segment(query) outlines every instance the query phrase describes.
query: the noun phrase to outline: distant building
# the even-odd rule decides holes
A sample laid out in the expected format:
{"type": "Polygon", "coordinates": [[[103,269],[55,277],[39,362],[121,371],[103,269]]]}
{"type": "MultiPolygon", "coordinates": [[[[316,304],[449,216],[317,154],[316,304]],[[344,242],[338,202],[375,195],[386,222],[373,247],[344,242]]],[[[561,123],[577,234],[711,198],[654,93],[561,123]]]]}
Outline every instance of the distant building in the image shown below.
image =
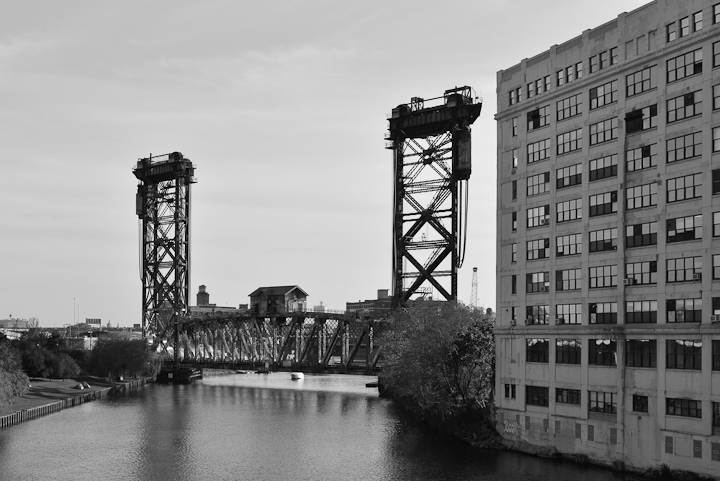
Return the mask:
{"type": "Polygon", "coordinates": [[[10,317],[9,319],[4,319],[0,320],[0,329],[29,329],[29,321],[24,319],[14,318],[10,317]]]}
{"type": "Polygon", "coordinates": [[[197,306],[189,306],[190,317],[202,317],[212,313],[229,312],[239,312],[235,307],[225,306],[218,306],[215,304],[209,302],[209,294],[206,290],[206,285],[201,285],[197,294],[197,306]]]}
{"type": "Polygon", "coordinates": [[[197,294],[197,305],[198,307],[202,307],[209,306],[209,293],[206,292],[206,287],[205,285],[201,285],[200,287],[199,285],[199,291],[197,294]]]}
{"type": "Polygon", "coordinates": [[[259,314],[268,314],[304,311],[306,308],[307,293],[296,285],[289,286],[262,287],[257,289],[250,294],[250,298],[251,312],[259,314]]]}
{"type": "Polygon", "coordinates": [[[377,294],[377,299],[346,303],[346,310],[349,312],[355,312],[361,315],[375,318],[380,317],[386,317],[389,313],[391,309],[392,297],[388,295],[390,291],[387,289],[378,289],[377,294]]]}

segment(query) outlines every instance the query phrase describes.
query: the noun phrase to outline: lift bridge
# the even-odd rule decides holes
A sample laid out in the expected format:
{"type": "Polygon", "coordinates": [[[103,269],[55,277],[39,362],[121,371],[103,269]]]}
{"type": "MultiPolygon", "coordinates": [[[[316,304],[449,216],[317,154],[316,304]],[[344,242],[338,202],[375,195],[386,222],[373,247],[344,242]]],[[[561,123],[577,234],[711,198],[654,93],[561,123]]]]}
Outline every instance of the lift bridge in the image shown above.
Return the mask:
{"type": "MultiPolygon", "coordinates": [[[[195,165],[178,152],[139,159],[133,173],[138,180],[137,211],[141,226],[142,329],[145,337],[153,340],[153,347],[174,357],[176,368],[180,362],[207,363],[226,363],[235,365],[299,368],[345,372],[359,369],[370,373],[377,368],[380,351],[376,336],[389,321],[358,316],[356,312],[254,312],[242,314],[216,313],[194,318],[189,309],[190,247],[190,187],[195,181],[195,165]]],[[[467,183],[470,176],[470,126],[480,114],[482,104],[468,86],[446,90],[443,96],[432,99],[412,98],[410,104],[401,104],[390,114],[386,148],[393,150],[395,186],[393,236],[393,308],[400,308],[417,298],[426,298],[434,290],[447,301],[457,301],[457,271],[463,262],[467,213],[467,183]]]]}

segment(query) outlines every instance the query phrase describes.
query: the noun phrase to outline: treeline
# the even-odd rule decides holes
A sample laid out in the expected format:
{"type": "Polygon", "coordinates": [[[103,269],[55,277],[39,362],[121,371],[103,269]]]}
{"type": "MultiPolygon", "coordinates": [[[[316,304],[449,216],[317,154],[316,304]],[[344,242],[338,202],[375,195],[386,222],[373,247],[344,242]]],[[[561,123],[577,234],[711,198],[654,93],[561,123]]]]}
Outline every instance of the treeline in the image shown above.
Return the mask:
{"type": "Polygon", "coordinates": [[[82,372],[115,380],[120,376],[139,377],[153,377],[160,371],[161,360],[158,354],[150,351],[145,340],[99,339],[92,351],[70,349],[63,334],[33,328],[24,333],[19,339],[10,341],[0,334],[0,406],[6,406],[11,402],[13,397],[24,394],[28,390],[31,378],[76,378],[82,372]]]}
{"type": "Polygon", "coordinates": [[[495,347],[493,331],[494,322],[491,313],[452,302],[421,302],[413,307],[399,311],[394,315],[387,330],[381,334],[384,358],[379,379],[382,394],[390,397],[424,421],[440,430],[479,446],[495,445],[498,438],[492,423],[495,357],[495,347]]]}

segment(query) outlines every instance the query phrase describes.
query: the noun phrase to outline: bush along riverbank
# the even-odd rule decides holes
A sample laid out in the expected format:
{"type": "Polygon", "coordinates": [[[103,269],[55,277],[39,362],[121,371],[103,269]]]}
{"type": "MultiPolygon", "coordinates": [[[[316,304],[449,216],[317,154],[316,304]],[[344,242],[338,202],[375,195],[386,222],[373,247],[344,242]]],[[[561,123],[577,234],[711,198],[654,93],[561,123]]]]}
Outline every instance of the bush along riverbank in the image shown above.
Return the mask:
{"type": "Polygon", "coordinates": [[[503,447],[493,423],[493,402],[495,346],[493,332],[494,321],[490,311],[465,306],[460,303],[426,301],[416,303],[413,307],[399,311],[394,316],[387,330],[381,333],[383,349],[383,369],[379,376],[380,394],[390,398],[422,421],[443,433],[448,434],[478,447],[503,447]]]}

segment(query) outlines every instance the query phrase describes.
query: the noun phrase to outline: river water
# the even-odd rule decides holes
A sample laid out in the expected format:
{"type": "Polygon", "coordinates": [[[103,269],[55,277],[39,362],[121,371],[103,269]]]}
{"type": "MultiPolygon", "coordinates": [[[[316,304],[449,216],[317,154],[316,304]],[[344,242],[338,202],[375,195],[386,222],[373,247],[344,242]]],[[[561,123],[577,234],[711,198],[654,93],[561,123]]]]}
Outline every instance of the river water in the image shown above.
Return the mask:
{"type": "Polygon", "coordinates": [[[637,479],[594,467],[543,459],[513,452],[473,449],[432,432],[377,395],[377,390],[364,387],[374,377],[341,375],[306,375],[302,381],[291,381],[288,372],[265,375],[249,374],[211,377],[187,386],[151,385],[131,393],[105,398],[0,431],[0,479],[15,480],[277,480],[481,480],[485,481],[570,480],[596,481],[637,479]]]}

